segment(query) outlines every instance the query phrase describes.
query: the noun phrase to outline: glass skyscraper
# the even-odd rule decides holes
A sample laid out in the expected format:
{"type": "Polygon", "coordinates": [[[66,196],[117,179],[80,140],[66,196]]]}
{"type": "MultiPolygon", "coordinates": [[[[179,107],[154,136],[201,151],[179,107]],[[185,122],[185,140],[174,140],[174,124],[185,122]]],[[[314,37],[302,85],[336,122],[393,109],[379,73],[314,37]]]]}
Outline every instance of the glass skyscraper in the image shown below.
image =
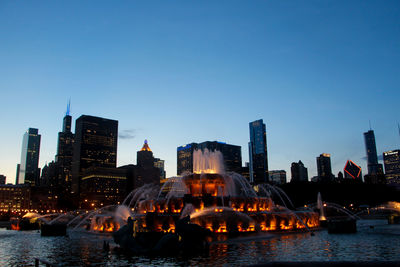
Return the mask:
{"type": "Polygon", "coordinates": [[[219,151],[223,154],[224,167],[226,171],[231,171],[239,173],[242,167],[241,148],[240,146],[233,145],[222,142],[214,141],[207,141],[200,143],[191,143],[177,148],[177,174],[181,175],[186,172],[187,173],[193,173],[193,154],[195,150],[203,150],[207,149],[210,151],[219,151]]]}
{"type": "Polygon", "coordinates": [[[268,165],[267,150],[266,129],[266,125],[264,124],[262,119],[260,119],[249,123],[250,135],[249,149],[250,171],[250,182],[254,184],[258,184],[268,182],[269,179],[268,174],[268,165]]]}
{"type": "Polygon", "coordinates": [[[21,162],[19,166],[19,170],[17,174],[17,184],[30,184],[34,186],[38,185],[39,181],[40,169],[38,168],[40,145],[41,137],[38,133],[38,129],[33,128],[29,128],[25,133],[23,137],[22,149],[21,156],[21,162]]]}
{"type": "Polygon", "coordinates": [[[365,146],[367,155],[367,157],[368,175],[375,175],[382,171],[382,166],[379,166],[378,161],[376,146],[374,132],[373,130],[369,130],[369,131],[364,133],[365,146]]]}
{"type": "Polygon", "coordinates": [[[324,153],[318,157],[316,158],[317,164],[318,178],[320,182],[328,182],[332,181],[334,177],[332,173],[331,162],[330,154],[324,153]]]}

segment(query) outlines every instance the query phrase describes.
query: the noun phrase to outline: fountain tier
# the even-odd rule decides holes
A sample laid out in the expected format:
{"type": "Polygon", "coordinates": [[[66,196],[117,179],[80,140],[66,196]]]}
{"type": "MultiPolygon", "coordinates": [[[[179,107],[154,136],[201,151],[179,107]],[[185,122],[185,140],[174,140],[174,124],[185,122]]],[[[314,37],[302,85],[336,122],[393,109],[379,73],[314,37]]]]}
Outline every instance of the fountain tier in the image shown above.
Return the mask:
{"type": "MultiPolygon", "coordinates": [[[[134,216],[137,220],[138,231],[175,232],[175,222],[184,216],[190,215],[192,221],[216,233],[253,232],[260,231],[291,230],[315,227],[319,225],[318,213],[307,211],[292,211],[284,207],[275,205],[269,196],[259,196],[245,178],[235,173],[223,174],[201,174],[193,174],[169,179],[160,190],[157,197],[147,198],[136,197],[135,201],[130,201],[133,208],[134,216]]],[[[134,195],[140,195],[140,188],[134,195]]]]}

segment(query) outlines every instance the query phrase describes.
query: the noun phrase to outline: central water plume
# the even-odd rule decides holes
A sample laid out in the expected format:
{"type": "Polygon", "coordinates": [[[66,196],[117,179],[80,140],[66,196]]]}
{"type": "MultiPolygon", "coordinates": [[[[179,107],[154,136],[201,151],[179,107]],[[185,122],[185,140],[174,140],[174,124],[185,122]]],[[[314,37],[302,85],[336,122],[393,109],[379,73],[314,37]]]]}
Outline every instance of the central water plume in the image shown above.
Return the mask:
{"type": "Polygon", "coordinates": [[[221,174],[225,173],[223,156],[221,152],[216,150],[217,151],[211,151],[207,149],[202,150],[200,149],[196,149],[193,153],[193,172],[197,174],[206,173],[212,173],[210,174],[217,173],[221,174]]]}

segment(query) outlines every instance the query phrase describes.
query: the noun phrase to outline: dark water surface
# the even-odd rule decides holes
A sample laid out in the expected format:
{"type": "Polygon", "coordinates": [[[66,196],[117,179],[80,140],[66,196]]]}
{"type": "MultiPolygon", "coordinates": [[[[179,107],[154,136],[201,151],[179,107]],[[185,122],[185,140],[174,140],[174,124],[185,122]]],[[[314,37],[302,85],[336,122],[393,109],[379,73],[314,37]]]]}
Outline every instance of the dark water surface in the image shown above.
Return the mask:
{"type": "Polygon", "coordinates": [[[288,234],[262,238],[241,238],[227,242],[212,243],[209,256],[197,256],[189,259],[181,258],[161,258],[131,257],[117,254],[113,249],[116,245],[112,241],[111,235],[102,235],[76,231],[69,231],[69,237],[41,237],[39,232],[35,231],[20,232],[0,229],[0,266],[33,266],[35,257],[66,266],[178,266],[233,266],[246,265],[274,261],[400,261],[400,225],[387,225],[386,221],[380,220],[358,221],[358,233],[333,235],[324,230],[315,232],[314,236],[307,233],[288,234]],[[110,241],[111,251],[107,253],[103,251],[103,240],[110,241]],[[375,228],[370,228],[371,224],[375,228]]]}

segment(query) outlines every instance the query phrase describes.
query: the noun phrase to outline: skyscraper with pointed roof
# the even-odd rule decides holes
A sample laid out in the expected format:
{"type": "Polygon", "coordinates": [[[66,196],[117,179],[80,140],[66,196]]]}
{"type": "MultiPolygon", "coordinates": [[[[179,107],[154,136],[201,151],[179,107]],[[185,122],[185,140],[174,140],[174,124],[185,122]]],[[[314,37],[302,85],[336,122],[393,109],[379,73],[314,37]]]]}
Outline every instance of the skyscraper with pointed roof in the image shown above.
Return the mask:
{"type": "Polygon", "coordinates": [[[145,140],[143,146],[140,151],[137,152],[137,165],[145,169],[149,169],[154,167],[154,158],[153,153],[150,148],[147,140],[145,140]]]}
{"type": "Polygon", "coordinates": [[[57,154],[55,158],[56,163],[58,168],[57,178],[57,184],[69,193],[71,189],[72,171],[72,161],[73,151],[74,135],[71,130],[72,117],[70,114],[70,100],[67,105],[67,109],[63,121],[62,131],[58,133],[57,154]]]}

